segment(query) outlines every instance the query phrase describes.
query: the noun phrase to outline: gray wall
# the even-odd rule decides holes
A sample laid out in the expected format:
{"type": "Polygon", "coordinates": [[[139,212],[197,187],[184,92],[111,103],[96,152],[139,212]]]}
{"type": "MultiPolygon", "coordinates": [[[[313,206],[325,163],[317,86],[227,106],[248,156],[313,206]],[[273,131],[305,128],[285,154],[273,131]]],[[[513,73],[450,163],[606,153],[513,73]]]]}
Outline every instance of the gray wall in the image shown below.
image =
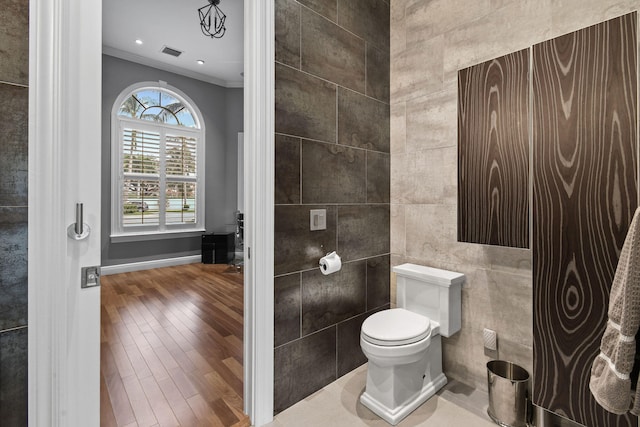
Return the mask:
{"type": "Polygon", "coordinates": [[[360,326],[368,315],[389,305],[389,4],[383,0],[341,0],[330,2],[277,0],[276,5],[275,166],[275,357],[274,372],[275,412],[281,411],[365,362],[359,343],[360,326]],[[319,257],[335,249],[343,260],[342,270],[326,277],[318,269],[319,257]],[[327,209],[327,231],[309,231],[309,209],[322,208],[327,209]]]}
{"type": "Polygon", "coordinates": [[[193,100],[204,117],[206,145],[205,163],[206,167],[205,209],[206,213],[205,225],[208,232],[233,224],[236,205],[237,181],[237,133],[243,130],[243,89],[230,89],[109,56],[103,54],[102,133],[102,265],[106,266],[126,263],[191,255],[200,253],[200,237],[182,238],[138,242],[114,243],[110,242],[111,214],[111,112],[117,96],[126,88],[132,84],[144,81],[155,81],[162,80],[183,92],[193,100]]]}
{"type": "Polygon", "coordinates": [[[227,118],[226,125],[227,129],[226,136],[227,143],[226,160],[227,171],[225,185],[227,189],[223,215],[228,224],[235,226],[235,218],[234,213],[238,207],[237,198],[237,175],[238,153],[237,145],[238,133],[243,131],[243,89],[227,89],[227,118]]]}
{"type": "Polygon", "coordinates": [[[0,424],[9,427],[27,426],[27,285],[28,153],[28,1],[18,0],[4,1],[0,13],[0,116],[4,117],[0,136],[0,424]]]}

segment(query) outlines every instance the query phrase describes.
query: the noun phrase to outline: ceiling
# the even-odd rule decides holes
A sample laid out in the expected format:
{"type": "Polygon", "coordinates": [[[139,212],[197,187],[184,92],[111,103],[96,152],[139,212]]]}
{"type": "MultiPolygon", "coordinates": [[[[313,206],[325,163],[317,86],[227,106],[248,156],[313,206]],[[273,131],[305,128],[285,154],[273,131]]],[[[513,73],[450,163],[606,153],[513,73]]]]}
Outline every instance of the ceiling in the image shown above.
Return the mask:
{"type": "Polygon", "coordinates": [[[219,7],[227,17],[225,22],[226,32],[222,39],[209,38],[201,33],[197,9],[208,4],[208,0],[103,0],[103,53],[123,59],[165,70],[226,87],[243,87],[243,0],[221,0],[219,7]],[[160,52],[165,46],[184,52],[177,58],[160,52]],[[135,43],[136,39],[143,40],[142,46],[135,43]],[[202,65],[196,63],[199,59],[206,62],[202,65]]]}

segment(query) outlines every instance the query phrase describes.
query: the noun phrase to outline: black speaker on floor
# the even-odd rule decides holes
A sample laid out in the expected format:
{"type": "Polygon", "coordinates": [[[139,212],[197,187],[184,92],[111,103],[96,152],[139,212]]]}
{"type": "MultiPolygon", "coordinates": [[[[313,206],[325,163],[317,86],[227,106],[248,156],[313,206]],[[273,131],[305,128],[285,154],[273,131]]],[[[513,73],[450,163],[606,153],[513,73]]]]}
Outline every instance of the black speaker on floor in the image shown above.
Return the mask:
{"type": "Polygon", "coordinates": [[[218,264],[227,264],[233,261],[235,254],[235,234],[232,232],[216,232],[209,234],[202,235],[202,263],[209,264],[213,263],[218,264]]]}
{"type": "Polygon", "coordinates": [[[203,264],[214,264],[215,245],[213,235],[202,235],[201,255],[203,264]]]}

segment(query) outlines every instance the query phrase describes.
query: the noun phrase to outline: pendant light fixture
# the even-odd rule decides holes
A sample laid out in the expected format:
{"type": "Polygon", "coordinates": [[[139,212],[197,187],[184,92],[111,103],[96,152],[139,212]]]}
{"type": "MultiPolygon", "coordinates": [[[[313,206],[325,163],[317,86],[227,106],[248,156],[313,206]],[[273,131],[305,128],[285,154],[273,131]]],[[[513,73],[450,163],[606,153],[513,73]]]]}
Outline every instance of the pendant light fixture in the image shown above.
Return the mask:
{"type": "Polygon", "coordinates": [[[221,0],[208,0],[208,4],[198,9],[198,13],[200,18],[200,24],[203,35],[213,38],[221,38],[225,33],[226,29],[224,25],[227,16],[217,7],[221,0]]]}

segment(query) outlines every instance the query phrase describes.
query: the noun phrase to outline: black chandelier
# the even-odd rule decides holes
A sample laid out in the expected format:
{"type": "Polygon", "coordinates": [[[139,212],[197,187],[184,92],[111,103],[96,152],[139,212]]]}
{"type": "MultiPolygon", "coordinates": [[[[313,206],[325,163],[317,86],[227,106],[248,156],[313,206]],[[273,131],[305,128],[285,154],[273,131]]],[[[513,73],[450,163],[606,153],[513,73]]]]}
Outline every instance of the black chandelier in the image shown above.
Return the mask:
{"type": "Polygon", "coordinates": [[[200,18],[200,24],[203,35],[213,38],[221,38],[225,33],[226,29],[224,25],[227,16],[217,7],[221,0],[208,0],[209,4],[198,9],[198,13],[200,18]],[[213,17],[213,27],[212,24],[212,15],[213,17]]]}

